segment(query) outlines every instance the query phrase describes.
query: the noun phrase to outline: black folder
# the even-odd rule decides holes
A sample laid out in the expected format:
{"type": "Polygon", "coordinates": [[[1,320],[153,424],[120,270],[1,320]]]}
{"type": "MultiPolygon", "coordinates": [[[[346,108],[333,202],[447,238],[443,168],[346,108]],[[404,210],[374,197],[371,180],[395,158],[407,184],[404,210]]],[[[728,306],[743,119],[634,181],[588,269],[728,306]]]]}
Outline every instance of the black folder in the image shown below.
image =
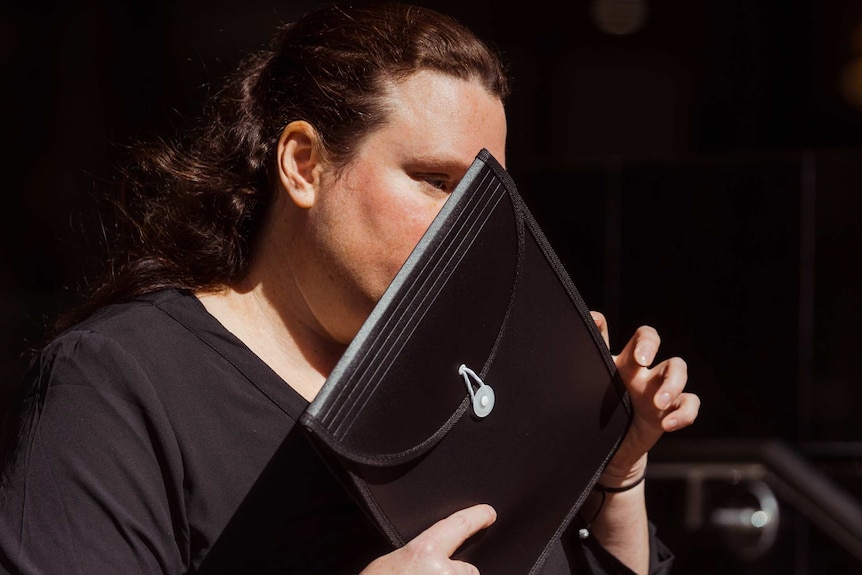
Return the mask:
{"type": "Polygon", "coordinates": [[[483,575],[522,575],[538,573],[552,544],[570,523],[628,430],[632,414],[630,402],[607,348],[575,286],[515,187],[510,175],[487,150],[482,149],[299,421],[323,456],[343,478],[361,506],[395,547],[401,546],[442,517],[476,503],[491,503],[499,513],[496,523],[466,543],[454,556],[475,564],[483,575]]]}

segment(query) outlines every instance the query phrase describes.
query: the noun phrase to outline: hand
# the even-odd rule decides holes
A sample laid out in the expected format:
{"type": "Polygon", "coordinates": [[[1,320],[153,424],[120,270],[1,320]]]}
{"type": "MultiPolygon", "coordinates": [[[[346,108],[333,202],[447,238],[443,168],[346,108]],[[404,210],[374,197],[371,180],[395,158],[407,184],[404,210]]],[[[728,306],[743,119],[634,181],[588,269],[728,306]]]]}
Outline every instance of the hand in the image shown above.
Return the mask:
{"type": "Polygon", "coordinates": [[[450,559],[451,555],[470,537],[482,529],[489,527],[496,519],[496,511],[488,505],[480,504],[458,511],[436,523],[418,535],[404,546],[375,560],[362,571],[359,575],[384,575],[409,573],[413,575],[479,575],[478,569],[469,563],[450,559]]]}
{"type": "MultiPolygon", "coordinates": [[[[605,487],[615,487],[627,485],[640,478],[645,471],[647,454],[664,432],[674,431],[688,426],[696,419],[700,406],[700,400],[697,395],[683,391],[687,382],[687,364],[680,357],[673,357],[650,367],[655,359],[660,345],[660,336],[653,327],[643,326],[638,329],[619,355],[613,357],[622,380],[631,397],[634,414],[631,426],[619,449],[607,467],[600,481],[605,487]]],[[[590,312],[606,343],[610,344],[606,319],[600,312],[590,312]]]]}

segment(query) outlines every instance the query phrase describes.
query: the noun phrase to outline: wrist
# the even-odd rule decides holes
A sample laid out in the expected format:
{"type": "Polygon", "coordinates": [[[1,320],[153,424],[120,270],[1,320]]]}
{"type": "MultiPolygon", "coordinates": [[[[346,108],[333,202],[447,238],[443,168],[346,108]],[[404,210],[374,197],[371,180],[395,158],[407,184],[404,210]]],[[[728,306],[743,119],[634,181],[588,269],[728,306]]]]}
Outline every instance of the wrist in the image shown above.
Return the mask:
{"type": "Polygon", "coordinates": [[[639,485],[645,480],[646,476],[645,473],[633,482],[616,486],[605,486],[599,482],[594,485],[594,490],[604,494],[610,493],[612,494],[625,492],[633,489],[639,485]]]}
{"type": "Polygon", "coordinates": [[[623,466],[614,465],[613,462],[606,467],[598,481],[598,485],[602,487],[606,492],[614,492],[625,491],[643,482],[646,473],[647,461],[647,457],[645,453],[644,455],[632,464],[623,466]]]}

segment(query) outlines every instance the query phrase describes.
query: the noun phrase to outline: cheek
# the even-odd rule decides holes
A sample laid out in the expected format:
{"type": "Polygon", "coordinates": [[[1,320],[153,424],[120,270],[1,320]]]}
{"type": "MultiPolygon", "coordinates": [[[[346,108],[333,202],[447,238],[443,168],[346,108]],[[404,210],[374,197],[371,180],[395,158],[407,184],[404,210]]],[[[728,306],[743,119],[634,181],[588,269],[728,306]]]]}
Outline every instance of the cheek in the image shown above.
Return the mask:
{"type": "Polygon", "coordinates": [[[374,236],[373,240],[380,250],[376,250],[390,279],[404,263],[443,205],[443,200],[438,200],[424,195],[407,201],[391,201],[383,206],[379,204],[370,207],[368,214],[374,221],[372,227],[374,236]]]}
{"type": "Polygon", "coordinates": [[[403,236],[405,243],[409,244],[410,250],[415,246],[426,231],[439,211],[440,206],[433,205],[429,206],[423,206],[424,209],[414,211],[404,217],[403,222],[403,236]]]}
{"type": "Polygon", "coordinates": [[[393,221],[397,224],[396,241],[398,245],[402,246],[404,260],[407,257],[427,230],[434,218],[439,212],[443,202],[427,201],[413,203],[408,209],[402,210],[393,215],[393,221]]]}

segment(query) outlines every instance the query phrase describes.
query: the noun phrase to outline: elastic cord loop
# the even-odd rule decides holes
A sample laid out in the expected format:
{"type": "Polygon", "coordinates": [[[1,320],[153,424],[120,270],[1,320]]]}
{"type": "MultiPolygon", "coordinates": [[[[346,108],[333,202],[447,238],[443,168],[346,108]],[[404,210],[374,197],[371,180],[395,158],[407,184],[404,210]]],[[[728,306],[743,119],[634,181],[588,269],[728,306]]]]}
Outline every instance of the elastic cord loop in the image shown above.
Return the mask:
{"type": "Polygon", "coordinates": [[[601,496],[601,500],[592,517],[589,522],[587,522],[585,526],[579,529],[579,539],[587,539],[590,535],[590,529],[592,524],[596,519],[601,511],[604,505],[606,497],[605,493],[600,491],[601,496]]]}
{"type": "Polygon", "coordinates": [[[645,472],[638,480],[626,486],[618,487],[606,487],[600,484],[596,483],[593,489],[602,493],[617,493],[624,492],[630,490],[638,485],[643,482],[646,476],[645,472]]]}

